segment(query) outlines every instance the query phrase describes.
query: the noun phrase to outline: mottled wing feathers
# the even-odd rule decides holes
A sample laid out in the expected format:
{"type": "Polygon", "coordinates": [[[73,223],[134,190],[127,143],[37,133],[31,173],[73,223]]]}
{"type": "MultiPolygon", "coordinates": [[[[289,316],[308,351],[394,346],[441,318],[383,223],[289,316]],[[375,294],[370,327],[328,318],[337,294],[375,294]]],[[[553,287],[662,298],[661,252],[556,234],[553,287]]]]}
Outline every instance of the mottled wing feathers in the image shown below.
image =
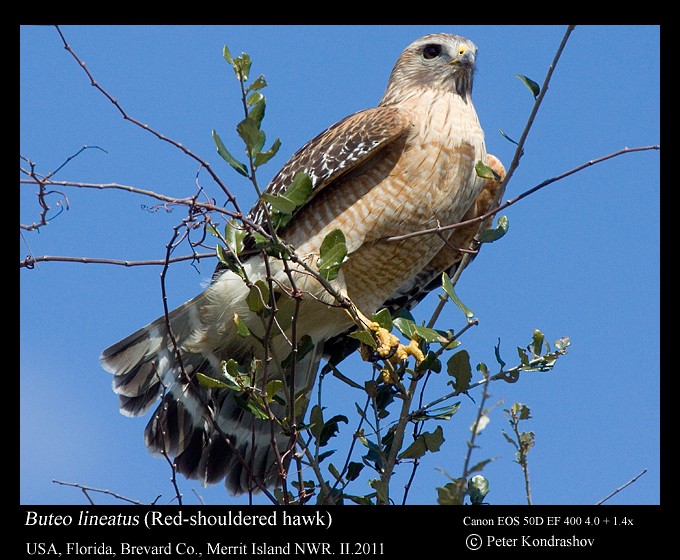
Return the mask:
{"type": "MultiPolygon", "coordinates": [[[[297,173],[304,172],[310,176],[312,183],[312,197],[335,180],[357,166],[365,162],[404,133],[410,125],[407,113],[395,107],[377,107],[358,112],[338,122],[311,140],[296,152],[271,181],[265,192],[272,194],[282,194],[290,184],[297,173]]],[[[261,224],[265,221],[262,205],[258,202],[250,212],[251,219],[261,224]]]]}

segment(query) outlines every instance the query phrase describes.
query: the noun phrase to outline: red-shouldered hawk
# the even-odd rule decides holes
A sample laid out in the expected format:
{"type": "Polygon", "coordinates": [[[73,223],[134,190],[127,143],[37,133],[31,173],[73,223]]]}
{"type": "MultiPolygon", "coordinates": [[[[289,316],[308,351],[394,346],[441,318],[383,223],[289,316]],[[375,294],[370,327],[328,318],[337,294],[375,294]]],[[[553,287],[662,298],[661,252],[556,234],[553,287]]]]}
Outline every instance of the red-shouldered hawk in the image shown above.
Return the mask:
{"type": "MultiPolygon", "coordinates": [[[[486,213],[497,200],[499,181],[481,179],[474,170],[478,160],[487,163],[501,176],[505,173],[501,162],[486,153],[484,138],[471,98],[477,48],[469,39],[449,34],[431,34],[409,44],[397,61],[379,106],[350,115],[326,130],[296,152],[269,184],[266,193],[283,193],[298,172],[306,172],[312,180],[312,196],[295,212],[291,221],[277,231],[305,262],[316,268],[323,239],[333,230],[340,229],[345,237],[348,255],[331,284],[340,293],[348,297],[364,317],[383,309],[411,308],[440,282],[441,272],[454,270],[463,256],[455,247],[468,247],[480,225],[388,242],[389,237],[455,223],[486,213]]],[[[225,359],[247,365],[253,358],[266,359],[258,338],[265,338],[267,325],[246,301],[250,290],[239,275],[219,265],[209,286],[202,294],[102,352],[102,367],[114,374],[113,389],[119,395],[121,413],[131,416],[143,415],[157,400],[161,399],[145,430],[145,443],[152,452],[172,455],[178,471],[207,485],[224,479],[228,490],[237,494],[276,484],[282,474],[277,464],[290,462],[290,439],[281,428],[244,410],[242,394],[223,388],[198,383],[196,373],[219,379],[225,359]],[[250,330],[250,336],[240,336],[234,316],[250,330]]],[[[253,249],[240,255],[249,282],[272,278],[280,322],[276,323],[266,355],[269,379],[281,378],[287,385],[270,407],[278,418],[286,417],[288,396],[311,392],[320,360],[341,347],[356,325],[317,279],[289,260],[287,273],[282,262],[253,249]],[[289,273],[303,296],[295,321],[295,337],[309,336],[314,346],[296,364],[294,382],[282,364],[294,347],[290,325],[295,306],[287,293],[291,284],[289,273]]],[[[262,202],[253,207],[249,218],[265,226],[262,202]]],[[[298,422],[305,411],[298,405],[298,422]]]]}

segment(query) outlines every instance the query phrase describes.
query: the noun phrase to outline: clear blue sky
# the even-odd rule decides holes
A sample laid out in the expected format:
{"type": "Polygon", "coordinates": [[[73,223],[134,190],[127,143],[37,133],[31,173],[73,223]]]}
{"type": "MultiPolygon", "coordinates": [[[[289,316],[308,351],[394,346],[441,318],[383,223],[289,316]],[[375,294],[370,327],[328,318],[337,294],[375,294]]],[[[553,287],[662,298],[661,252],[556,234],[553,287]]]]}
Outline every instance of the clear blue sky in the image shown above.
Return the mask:
{"type": "MultiPolygon", "coordinates": [[[[481,321],[462,338],[474,364],[482,360],[495,370],[494,347],[500,337],[504,361],[514,364],[517,346],[528,344],[534,327],[542,330],[549,341],[569,335],[572,348],[551,373],[526,374],[514,385],[497,382],[490,389],[491,421],[480,437],[473,461],[496,457],[484,470],[492,488],[487,501],[496,504],[523,504],[523,479],[500,429],[509,429],[502,410],[517,400],[531,406],[536,443],[529,456],[533,499],[538,504],[593,504],[646,468],[648,473],[608,503],[655,504],[660,500],[659,228],[660,188],[658,151],[619,156],[552,185],[507,210],[509,235],[484,249],[459,283],[458,293],[481,321]]],[[[280,136],[283,148],[259,176],[264,184],[300,145],[342,117],[378,103],[395,60],[405,45],[424,34],[441,31],[467,36],[479,47],[473,99],[486,134],[488,150],[509,165],[514,148],[498,131],[518,140],[534,100],[516,73],[541,83],[565,31],[562,26],[238,26],[214,27],[64,26],[63,33],[97,79],[131,115],[207,159],[246,209],[255,201],[250,187],[217,156],[210,134],[214,127],[235,154],[240,148],[233,128],[241,117],[236,80],[220,54],[226,43],[234,55],[246,50],[254,60],[253,75],[264,74],[268,82],[265,128],[270,140],[280,136]]],[[[53,479],[103,488],[146,502],[167,503],[173,495],[167,463],[148,454],[142,440],[147,418],[130,420],[119,414],[109,375],[98,366],[99,351],[163,314],[158,267],[129,268],[94,264],[43,263],[32,270],[20,270],[21,503],[29,504],[84,504],[86,499],[78,490],[54,484],[53,479]]],[[[559,64],[507,195],[512,197],[549,178],[622,148],[660,143],[659,27],[586,26],[575,29],[559,64]]],[[[52,27],[22,27],[20,35],[20,150],[42,174],[52,171],[86,144],[103,148],[82,153],[54,176],[58,180],[125,184],[183,198],[196,192],[197,163],[124,119],[88,81],[52,27]]],[[[150,213],[141,208],[154,202],[129,193],[63,188],[70,207],[39,232],[23,233],[18,256],[62,255],[134,260],[162,258],[173,228],[186,214],[181,208],[150,213]]],[[[436,503],[436,487],[448,482],[437,468],[459,476],[476,407],[464,398],[460,412],[443,425],[446,443],[422,462],[410,498],[416,504],[436,503]]],[[[214,262],[202,261],[197,270],[185,262],[171,267],[168,277],[170,304],[175,307],[195,295],[210,277],[214,262]]],[[[328,410],[351,417],[343,436],[355,427],[357,395],[331,377],[326,382],[328,410]]],[[[227,496],[222,484],[207,488],[181,478],[185,503],[199,503],[195,490],[208,504],[245,503],[227,496]]],[[[21,186],[20,222],[31,223],[40,215],[34,187],[21,186]]],[[[355,359],[342,370],[358,379],[369,373],[365,365],[355,359]]],[[[432,295],[415,311],[416,319],[428,319],[437,300],[432,295]]],[[[461,315],[453,306],[439,327],[462,326],[461,315]]],[[[220,202],[225,202],[204,171],[197,180],[220,202]]],[[[404,483],[410,470],[402,467],[395,488],[404,483]]],[[[97,503],[113,503],[100,495],[97,503]]]]}

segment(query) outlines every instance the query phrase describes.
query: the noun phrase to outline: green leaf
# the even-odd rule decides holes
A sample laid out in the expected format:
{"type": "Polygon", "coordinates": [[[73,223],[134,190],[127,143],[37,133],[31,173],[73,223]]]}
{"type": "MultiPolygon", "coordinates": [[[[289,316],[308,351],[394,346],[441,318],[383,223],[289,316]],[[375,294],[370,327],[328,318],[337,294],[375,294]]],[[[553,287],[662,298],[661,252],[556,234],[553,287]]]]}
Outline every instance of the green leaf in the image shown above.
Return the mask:
{"type": "Polygon", "coordinates": [[[478,177],[485,179],[500,180],[500,176],[491,168],[486,165],[480,160],[475,165],[475,170],[478,177]]]}
{"type": "Polygon", "coordinates": [[[347,472],[346,477],[347,481],[352,481],[356,479],[360,474],[360,473],[364,467],[363,463],[354,462],[350,462],[347,467],[347,472]]]}
{"type": "Polygon", "coordinates": [[[416,334],[422,339],[427,342],[439,342],[443,344],[447,343],[449,341],[440,334],[437,330],[429,328],[423,326],[415,325],[414,329],[416,334]]]}
{"type": "Polygon", "coordinates": [[[516,74],[515,77],[519,78],[526,86],[532,93],[535,99],[539,95],[540,91],[540,85],[535,82],[529,78],[523,75],[516,74]]]}
{"type": "Polygon", "coordinates": [[[246,90],[247,92],[251,91],[255,91],[263,88],[267,86],[268,85],[265,79],[264,75],[260,75],[250,84],[246,90]]]}
{"type": "Polygon", "coordinates": [[[233,66],[233,60],[230,54],[228,47],[224,44],[223,51],[223,56],[228,63],[233,66]]]}
{"type": "Polygon", "coordinates": [[[283,195],[277,194],[271,194],[266,192],[261,194],[261,198],[269,204],[272,209],[283,214],[292,214],[296,207],[296,203],[283,195]]]}
{"type": "Polygon", "coordinates": [[[481,471],[487,464],[497,459],[493,458],[489,458],[491,459],[486,459],[474,465],[468,470],[468,474],[481,471]]]}
{"type": "MultiPolygon", "coordinates": [[[[309,335],[303,335],[299,340],[297,344],[297,357],[296,362],[300,362],[307,354],[315,348],[315,344],[314,343],[309,335]]],[[[285,370],[289,369],[292,364],[292,360],[293,352],[291,352],[281,363],[282,368],[285,370]]],[[[276,316],[279,317],[281,313],[281,309],[279,309],[276,316]]],[[[284,325],[279,322],[280,327],[285,329],[284,325]]]]}
{"type": "Polygon", "coordinates": [[[331,418],[325,422],[322,429],[318,439],[320,447],[324,447],[329,441],[333,437],[338,433],[339,429],[338,423],[342,422],[346,424],[349,422],[347,417],[343,415],[336,415],[331,418]]]}
{"type": "Polygon", "coordinates": [[[458,478],[453,481],[448,483],[443,487],[437,487],[438,498],[437,501],[439,505],[462,505],[465,494],[465,486],[466,478],[458,478]]]}
{"type": "Polygon", "coordinates": [[[411,458],[416,459],[421,457],[427,452],[438,452],[444,441],[442,426],[437,426],[434,432],[424,433],[417,437],[415,441],[404,451],[398,456],[398,459],[402,459],[411,458]]]}
{"type": "Polygon", "coordinates": [[[335,229],[325,236],[320,248],[320,256],[317,263],[321,276],[327,280],[334,280],[338,276],[340,267],[346,258],[348,252],[344,235],[339,229],[335,229]]]}
{"type": "Polygon", "coordinates": [[[328,469],[331,474],[337,481],[342,482],[342,478],[339,472],[333,463],[329,463],[328,468],[328,469]]]}
{"type": "Polygon", "coordinates": [[[269,420],[268,414],[261,404],[254,399],[247,396],[235,395],[234,398],[235,401],[238,406],[249,412],[256,418],[262,420],[269,420]]]}
{"type": "Polygon", "coordinates": [[[387,482],[380,479],[369,480],[368,483],[376,491],[377,497],[379,502],[383,503],[387,503],[389,495],[389,490],[387,482]]]}
{"type": "Polygon", "coordinates": [[[286,198],[294,202],[297,207],[301,206],[307,202],[312,193],[312,182],[309,174],[301,172],[296,173],[290,186],[286,189],[284,194],[286,198]]]}
{"type": "Polygon", "coordinates": [[[236,325],[237,329],[237,334],[242,337],[246,337],[250,335],[250,330],[237,313],[234,313],[234,321],[236,325]]]}
{"type": "Polygon", "coordinates": [[[521,362],[522,366],[527,367],[530,365],[530,361],[527,353],[525,349],[520,347],[517,347],[518,354],[521,362]]]}
{"type": "Polygon", "coordinates": [[[517,141],[516,141],[510,137],[503,131],[500,128],[499,130],[500,134],[507,140],[516,145],[519,145],[517,141]]]}
{"type": "Polygon", "coordinates": [[[255,313],[260,314],[268,305],[270,295],[268,285],[262,280],[257,280],[250,288],[248,296],[245,298],[249,309],[255,313]]]}
{"type": "Polygon", "coordinates": [[[481,243],[491,243],[501,238],[506,234],[508,230],[509,224],[507,216],[500,216],[497,221],[497,228],[490,228],[481,233],[478,238],[481,243]]]}
{"type": "Polygon", "coordinates": [[[391,331],[393,326],[391,317],[390,313],[388,309],[385,308],[372,315],[371,319],[382,327],[388,331],[391,331]]]}
{"type": "Polygon", "coordinates": [[[317,405],[314,405],[310,413],[310,431],[317,442],[324,426],[323,417],[323,412],[321,407],[317,405]]]}
{"type": "Polygon", "coordinates": [[[262,165],[271,159],[278,151],[281,145],[281,141],[277,138],[274,142],[269,150],[263,152],[261,151],[255,155],[254,161],[254,165],[258,166],[262,165]]]}
{"type": "MultiPolygon", "coordinates": [[[[264,95],[258,92],[253,92],[252,94],[247,97],[246,101],[247,107],[251,107],[257,103],[261,100],[264,99],[264,95]]],[[[245,90],[249,92],[249,89],[245,90]]]]}
{"type": "Polygon", "coordinates": [[[377,348],[377,343],[373,336],[371,332],[364,330],[358,330],[352,332],[347,336],[354,338],[358,340],[362,343],[370,347],[377,348]]]}
{"type": "Polygon", "coordinates": [[[200,385],[204,387],[211,388],[231,388],[228,384],[219,380],[212,378],[201,373],[197,371],[196,377],[200,385]]]}
{"type": "Polygon", "coordinates": [[[259,141],[260,130],[257,122],[249,117],[247,117],[237,124],[236,128],[239,135],[245,144],[248,153],[256,153],[255,147],[259,141]]]}
{"type": "Polygon", "coordinates": [[[454,303],[462,310],[466,317],[466,318],[470,319],[474,316],[474,312],[466,306],[461,301],[456,294],[452,283],[447,273],[445,271],[442,275],[442,286],[445,292],[454,303]]]}
{"type": "Polygon", "coordinates": [[[213,129],[212,134],[213,140],[217,148],[218,154],[235,170],[242,175],[247,177],[248,175],[247,167],[245,165],[234,158],[227,149],[221,140],[217,132],[213,129]]]}
{"type": "Polygon", "coordinates": [[[267,398],[268,402],[272,402],[274,400],[274,396],[285,387],[284,381],[280,379],[275,379],[270,381],[266,384],[265,391],[267,398]]]}
{"type": "Polygon", "coordinates": [[[233,64],[234,70],[238,79],[243,82],[247,81],[249,76],[250,69],[252,62],[250,56],[246,53],[242,53],[240,57],[233,58],[233,64]]]}
{"type": "Polygon", "coordinates": [[[247,233],[245,229],[240,226],[237,220],[233,219],[226,223],[225,228],[224,238],[229,248],[233,254],[238,256],[244,250],[244,241],[247,233]]]}
{"type": "Polygon", "coordinates": [[[255,102],[248,113],[248,119],[254,122],[259,130],[262,121],[264,117],[266,108],[266,102],[265,98],[261,94],[257,94],[262,98],[255,102]]]}
{"type": "Polygon", "coordinates": [[[393,319],[393,325],[407,338],[411,339],[416,332],[416,325],[413,320],[402,317],[398,317],[393,319]]]}
{"type": "Polygon", "coordinates": [[[461,350],[450,357],[447,363],[447,369],[448,375],[454,378],[453,386],[457,393],[465,392],[469,388],[472,377],[472,373],[469,354],[466,350],[461,350]]]}
{"type": "Polygon", "coordinates": [[[544,342],[544,336],[542,332],[538,329],[534,329],[533,333],[532,344],[532,351],[534,355],[541,356],[544,342]]]}

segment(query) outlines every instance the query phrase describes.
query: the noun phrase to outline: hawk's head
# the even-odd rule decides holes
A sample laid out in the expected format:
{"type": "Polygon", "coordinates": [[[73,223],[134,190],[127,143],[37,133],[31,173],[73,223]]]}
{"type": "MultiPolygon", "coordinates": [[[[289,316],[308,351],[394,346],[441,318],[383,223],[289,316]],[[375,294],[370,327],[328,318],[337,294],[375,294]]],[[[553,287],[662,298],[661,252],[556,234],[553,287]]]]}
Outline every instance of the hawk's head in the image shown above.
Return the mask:
{"type": "Polygon", "coordinates": [[[386,105],[400,101],[419,89],[440,89],[446,91],[454,91],[465,99],[471,95],[477,48],[473,42],[463,37],[442,33],[425,36],[413,42],[402,52],[393,69],[381,105],[386,105]]]}

